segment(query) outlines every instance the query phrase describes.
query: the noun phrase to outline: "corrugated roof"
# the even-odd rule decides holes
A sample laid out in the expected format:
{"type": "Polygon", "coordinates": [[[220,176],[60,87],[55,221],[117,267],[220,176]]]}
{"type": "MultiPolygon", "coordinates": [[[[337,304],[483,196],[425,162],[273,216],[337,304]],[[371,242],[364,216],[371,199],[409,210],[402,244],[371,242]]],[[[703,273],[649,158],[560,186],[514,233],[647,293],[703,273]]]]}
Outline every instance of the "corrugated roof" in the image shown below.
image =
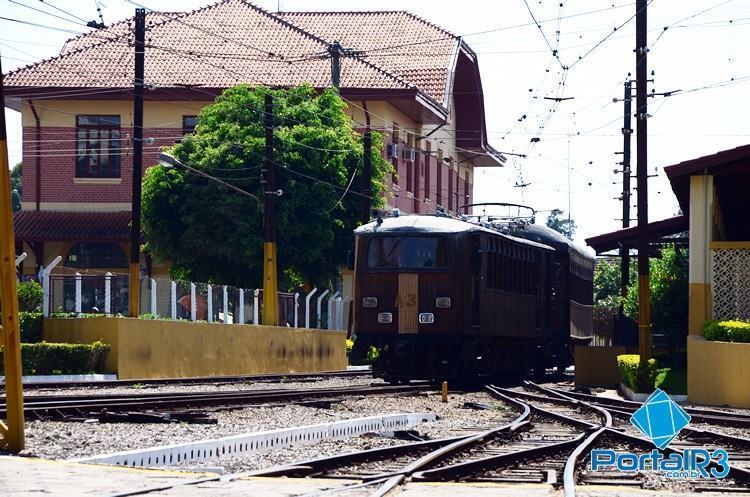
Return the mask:
{"type": "Polygon", "coordinates": [[[131,213],[126,211],[118,212],[82,212],[60,211],[21,211],[14,214],[14,227],[16,240],[21,241],[125,241],[129,240],[130,232],[129,224],[131,219],[131,213]]]}
{"type": "MultiPolygon", "coordinates": [[[[454,49],[459,41],[455,36],[406,12],[318,13],[297,13],[273,14],[243,0],[224,0],[218,3],[187,13],[147,13],[146,57],[145,78],[148,84],[158,87],[191,87],[224,88],[240,83],[288,86],[307,82],[316,87],[328,86],[331,76],[330,60],[325,54],[329,40],[336,38],[347,48],[364,51],[361,57],[342,58],[341,87],[345,88],[419,91],[443,104],[454,49]],[[395,49],[388,46],[424,40],[432,41],[395,49]]],[[[133,63],[132,19],[70,40],[57,57],[13,71],[5,77],[7,87],[107,88],[130,88],[133,83],[133,63]]]]}

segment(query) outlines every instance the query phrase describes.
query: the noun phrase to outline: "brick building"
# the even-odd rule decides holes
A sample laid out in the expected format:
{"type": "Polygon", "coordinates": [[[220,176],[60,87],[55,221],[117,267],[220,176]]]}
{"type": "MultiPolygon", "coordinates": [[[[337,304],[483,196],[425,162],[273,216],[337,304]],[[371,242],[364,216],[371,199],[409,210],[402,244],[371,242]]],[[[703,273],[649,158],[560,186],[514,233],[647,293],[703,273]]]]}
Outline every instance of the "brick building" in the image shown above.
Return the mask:
{"type": "MultiPolygon", "coordinates": [[[[198,112],[224,89],[240,83],[291,86],[307,82],[320,89],[331,85],[331,65],[327,49],[337,40],[346,51],[341,60],[340,91],[358,128],[363,128],[368,119],[372,128],[386,133],[386,155],[399,173],[391,181],[386,205],[408,213],[434,212],[439,206],[455,213],[461,205],[471,203],[474,167],[501,166],[505,159],[487,144],[481,83],[477,56],[460,37],[407,12],[268,12],[244,0],[226,0],[189,13],[147,13],[144,127],[144,168],[156,163],[159,151],[193,129],[198,112]]],[[[123,270],[126,266],[132,167],[132,94],[134,58],[132,19],[69,40],[57,56],[6,74],[6,106],[23,112],[23,208],[14,218],[19,251],[29,252],[23,272],[30,275],[59,255],[66,268],[123,270]]]]}

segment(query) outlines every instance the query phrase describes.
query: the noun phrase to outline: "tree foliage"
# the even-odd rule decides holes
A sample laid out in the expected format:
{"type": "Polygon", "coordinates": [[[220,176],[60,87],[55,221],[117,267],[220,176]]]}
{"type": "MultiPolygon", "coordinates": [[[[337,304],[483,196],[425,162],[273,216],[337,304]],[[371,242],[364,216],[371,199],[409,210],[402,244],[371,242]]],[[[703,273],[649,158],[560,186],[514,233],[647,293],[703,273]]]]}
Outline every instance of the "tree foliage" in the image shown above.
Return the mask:
{"type": "Polygon", "coordinates": [[[13,212],[21,211],[22,185],[22,163],[18,163],[11,169],[10,173],[12,208],[13,212]]]}
{"type": "MultiPolygon", "coordinates": [[[[609,308],[619,308],[622,300],[620,296],[621,272],[621,260],[618,258],[602,258],[597,261],[594,274],[594,301],[595,305],[609,308]]],[[[629,281],[632,283],[637,282],[636,265],[631,263],[629,281]]]]}
{"type": "MultiPolygon", "coordinates": [[[[651,315],[654,332],[675,335],[687,334],[688,318],[688,277],[689,259],[687,250],[679,250],[673,245],[669,245],[662,248],[660,260],[655,258],[650,259],[649,283],[651,303],[651,315]]],[[[624,303],[624,313],[633,320],[638,320],[638,290],[637,279],[633,279],[624,303]]]]}
{"type": "MultiPolygon", "coordinates": [[[[317,93],[308,84],[283,91],[242,85],[225,91],[215,102],[201,111],[195,133],[186,136],[170,151],[178,160],[239,187],[262,199],[264,189],[260,181],[265,149],[264,98],[269,91],[274,97],[275,154],[277,186],[284,194],[277,199],[278,268],[283,277],[279,288],[289,287],[303,281],[319,285],[327,285],[346,260],[346,254],[353,246],[353,229],[360,224],[365,198],[357,193],[364,190],[362,178],[363,150],[362,138],[345,112],[346,104],[333,89],[317,93]]],[[[174,275],[194,280],[257,287],[262,280],[263,224],[262,211],[254,200],[198,175],[178,168],[153,167],[146,172],[143,189],[143,228],[147,236],[147,250],[158,258],[171,261],[174,275]]],[[[370,188],[376,206],[384,190],[384,177],[391,167],[381,156],[382,137],[374,132],[372,147],[372,180],[370,188]]]]}
{"type": "Polygon", "coordinates": [[[564,217],[565,211],[558,209],[553,209],[550,213],[545,224],[549,227],[571,239],[572,239],[577,227],[575,222],[564,217]]]}

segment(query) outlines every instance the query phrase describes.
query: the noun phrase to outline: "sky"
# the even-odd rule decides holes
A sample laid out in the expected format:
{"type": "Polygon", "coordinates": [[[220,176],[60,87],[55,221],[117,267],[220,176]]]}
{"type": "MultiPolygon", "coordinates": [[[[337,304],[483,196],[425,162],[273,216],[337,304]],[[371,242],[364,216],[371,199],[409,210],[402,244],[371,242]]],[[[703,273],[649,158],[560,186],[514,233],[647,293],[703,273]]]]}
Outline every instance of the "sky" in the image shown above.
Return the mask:
{"type": "MultiPolygon", "coordinates": [[[[555,207],[570,213],[577,225],[576,240],[621,228],[622,156],[623,84],[630,72],[635,79],[635,3],[630,1],[556,0],[451,1],[435,0],[315,0],[255,1],[268,10],[408,10],[464,38],[479,57],[489,141],[497,150],[509,153],[506,167],[477,169],[474,184],[474,201],[522,203],[537,208],[539,222],[555,207]]],[[[750,89],[750,0],[651,0],[648,7],[649,42],[648,69],[651,80],[647,89],[657,94],[649,100],[648,145],[649,221],[677,215],[678,207],[663,168],[672,164],[750,143],[747,94],[750,89]],[[658,94],[682,90],[667,97],[658,94]]],[[[0,19],[0,53],[4,72],[57,54],[67,38],[88,30],[80,20],[98,20],[96,0],[0,0],[0,16],[72,31],[66,32],[0,19]]],[[[127,0],[99,0],[105,24],[132,17],[137,5],[127,0]]],[[[11,164],[22,161],[20,114],[6,109],[11,164]]],[[[153,11],[179,11],[209,5],[210,0],[137,1],[153,11]]],[[[634,133],[632,168],[635,175],[636,138],[634,133]]],[[[636,198],[634,192],[631,212],[634,219],[636,198]]]]}

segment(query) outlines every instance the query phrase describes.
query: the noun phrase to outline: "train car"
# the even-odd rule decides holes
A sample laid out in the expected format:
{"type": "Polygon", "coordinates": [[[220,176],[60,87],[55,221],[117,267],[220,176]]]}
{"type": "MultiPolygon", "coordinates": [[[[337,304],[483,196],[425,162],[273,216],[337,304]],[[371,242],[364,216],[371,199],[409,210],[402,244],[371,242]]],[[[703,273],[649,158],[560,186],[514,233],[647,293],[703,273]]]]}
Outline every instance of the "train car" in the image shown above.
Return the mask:
{"type": "Polygon", "coordinates": [[[354,324],[356,338],[353,357],[362,356],[371,345],[380,351],[373,373],[391,381],[522,374],[529,369],[539,372],[550,366],[565,366],[570,363],[570,305],[567,293],[578,286],[570,278],[570,261],[584,254],[541,230],[528,230],[529,222],[513,223],[435,215],[403,215],[378,219],[356,230],[354,324]]]}

